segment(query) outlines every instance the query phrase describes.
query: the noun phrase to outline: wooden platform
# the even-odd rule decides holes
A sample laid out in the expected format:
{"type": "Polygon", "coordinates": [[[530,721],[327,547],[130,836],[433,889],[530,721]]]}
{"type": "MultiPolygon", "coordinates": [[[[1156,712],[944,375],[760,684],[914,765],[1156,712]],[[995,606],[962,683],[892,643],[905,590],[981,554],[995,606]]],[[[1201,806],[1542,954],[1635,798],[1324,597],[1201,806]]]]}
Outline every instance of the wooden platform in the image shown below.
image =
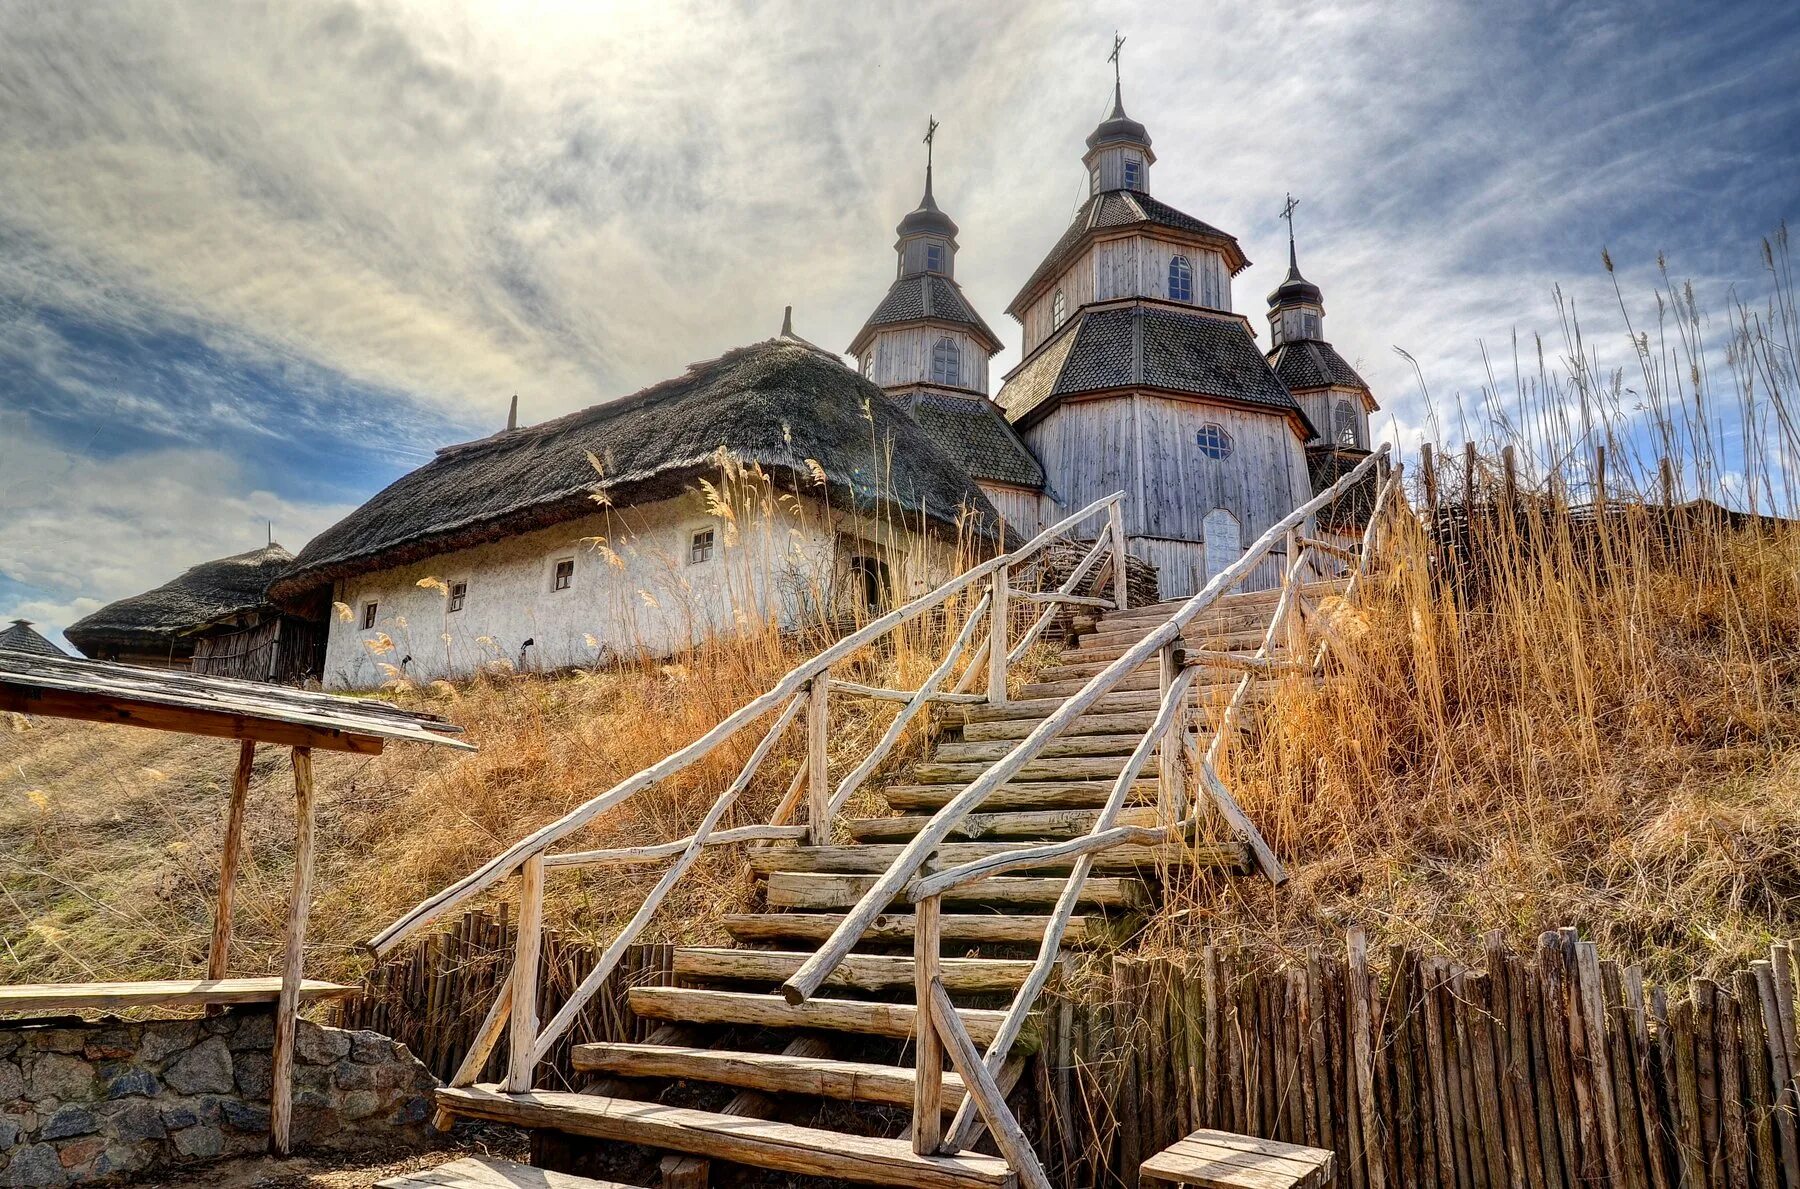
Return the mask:
{"type": "Polygon", "coordinates": [[[466,1158],[428,1170],[387,1178],[376,1183],[376,1189],[639,1189],[622,1183],[598,1180],[536,1168],[500,1158],[491,1156],[466,1158]]]}
{"type": "MultiPolygon", "coordinates": [[[[282,980],[278,977],[210,979],[206,980],[182,980],[0,985],[0,1014],[152,1007],[187,1007],[278,1002],[282,980]]],[[[355,993],[354,987],[317,980],[303,980],[299,992],[301,1001],[340,998],[355,993]]]]}
{"type": "Polygon", "coordinates": [[[1140,1169],[1140,1180],[1209,1189],[1315,1189],[1332,1183],[1334,1176],[1334,1157],[1331,1151],[1203,1128],[1143,1162],[1140,1169]]]}

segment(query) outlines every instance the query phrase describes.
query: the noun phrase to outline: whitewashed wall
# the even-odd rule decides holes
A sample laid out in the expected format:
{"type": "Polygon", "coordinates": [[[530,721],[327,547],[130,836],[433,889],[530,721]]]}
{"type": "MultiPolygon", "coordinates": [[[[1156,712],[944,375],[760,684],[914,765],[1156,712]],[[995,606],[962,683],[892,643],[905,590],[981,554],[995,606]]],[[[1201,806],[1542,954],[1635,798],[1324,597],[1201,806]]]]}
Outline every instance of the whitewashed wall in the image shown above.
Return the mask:
{"type": "Polygon", "coordinates": [[[877,548],[889,566],[895,595],[902,599],[923,593],[950,575],[956,563],[954,547],[902,528],[832,512],[814,499],[749,522],[734,537],[696,492],[671,500],[621,508],[499,541],[339,582],[333,598],[349,610],[332,616],[324,667],[327,688],[372,688],[401,675],[416,681],[467,676],[498,662],[540,671],[594,663],[616,655],[666,655],[748,619],[773,617],[784,627],[814,619],[820,607],[848,597],[846,565],[861,540],[877,548]],[[714,529],[713,559],[698,564],[687,561],[693,531],[714,529]],[[450,613],[443,591],[420,580],[468,584],[463,609],[450,613]],[[574,581],[568,590],[552,590],[555,562],[563,557],[575,560],[574,581]],[[362,630],[364,606],[377,603],[376,625],[362,630]]]}

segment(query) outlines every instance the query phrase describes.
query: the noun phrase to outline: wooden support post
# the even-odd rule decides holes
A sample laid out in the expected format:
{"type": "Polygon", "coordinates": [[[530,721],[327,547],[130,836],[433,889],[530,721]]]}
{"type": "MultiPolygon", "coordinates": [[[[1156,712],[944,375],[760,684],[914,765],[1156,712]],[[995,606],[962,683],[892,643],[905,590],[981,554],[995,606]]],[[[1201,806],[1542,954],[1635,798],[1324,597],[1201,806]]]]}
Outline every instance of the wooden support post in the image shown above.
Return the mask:
{"type": "Polygon", "coordinates": [[[1515,515],[1517,498],[1517,480],[1515,447],[1509,443],[1501,450],[1502,468],[1502,498],[1503,514],[1510,518],[1515,515]]]}
{"type": "Polygon", "coordinates": [[[1438,492],[1436,463],[1434,445],[1428,442],[1421,445],[1421,470],[1427,514],[1427,524],[1435,530],[1438,505],[1438,492]]]}
{"type": "Polygon", "coordinates": [[[929,1011],[942,1037],[953,1065],[964,1081],[966,1098],[974,1102],[1002,1154],[1017,1177],[1022,1189],[1051,1189],[1050,1182],[1016,1119],[1006,1105],[1004,1092],[983,1061],[941,981],[933,980],[927,1004],[920,1004],[921,1012],[929,1011]]]}
{"type": "Polygon", "coordinates": [[[1662,493],[1662,501],[1665,508],[1674,508],[1676,501],[1676,494],[1674,472],[1669,458],[1665,455],[1659,459],[1659,475],[1662,493]]]}
{"type": "Polygon", "coordinates": [[[941,937],[941,897],[934,896],[918,903],[915,908],[915,992],[918,1005],[915,1022],[915,1093],[911,1133],[913,1150],[920,1155],[935,1155],[943,1140],[942,1118],[943,1042],[933,1022],[929,1007],[932,983],[939,978],[941,937]]]}
{"type": "Polygon", "coordinates": [[[1009,617],[1010,591],[1008,569],[1000,566],[993,575],[992,601],[989,638],[987,698],[990,705],[1002,705],[1008,701],[1007,686],[1009,654],[1009,617]]]}
{"type": "Polygon", "coordinates": [[[809,687],[806,714],[806,757],[809,840],[813,845],[826,846],[831,840],[830,806],[832,794],[828,775],[829,677],[824,670],[813,678],[809,687]]]}
{"type": "MultiPolygon", "coordinates": [[[[1188,716],[1188,700],[1185,695],[1160,743],[1158,794],[1159,822],[1167,828],[1184,819],[1189,809],[1183,764],[1188,716]]],[[[1188,661],[1181,637],[1177,637],[1159,651],[1159,681],[1162,695],[1165,700],[1188,661]]]]}
{"type": "Polygon", "coordinates": [[[1108,531],[1112,543],[1113,565],[1114,599],[1117,609],[1122,611],[1128,609],[1128,554],[1122,514],[1122,504],[1116,500],[1108,507],[1108,531]]]}
{"type": "Polygon", "coordinates": [[[1604,512],[1607,502],[1606,449],[1604,445],[1596,445],[1594,453],[1593,502],[1597,511],[1604,512]]]}
{"type": "Polygon", "coordinates": [[[291,1149],[294,1050],[296,1037],[299,992],[303,974],[305,936],[314,860],[314,832],[313,773],[311,748],[297,746],[291,750],[295,792],[296,828],[293,877],[288,908],[281,990],[278,1000],[271,1066],[271,1148],[277,1155],[287,1155],[291,1149]]]}
{"type": "MultiPolygon", "coordinates": [[[[229,967],[229,946],[232,935],[232,905],[236,873],[239,865],[245,813],[256,742],[246,739],[241,742],[238,762],[232,782],[221,862],[214,922],[208,961],[208,979],[217,980],[225,977],[229,967]]],[[[217,1014],[218,1008],[208,1008],[208,1014],[217,1014]]]]}
{"type": "MultiPolygon", "coordinates": [[[[447,1084],[454,1087],[469,1086],[477,1081],[501,1035],[507,1028],[510,1016],[513,977],[510,969],[499,985],[498,992],[486,1015],[477,1028],[468,1051],[447,1084]]],[[[439,1132],[449,1132],[455,1117],[440,1106],[434,1113],[433,1126],[439,1132]]]]}
{"type": "Polygon", "coordinates": [[[510,1014],[508,1065],[504,1089],[511,1094],[532,1089],[533,1051],[537,1039],[538,1025],[537,1003],[542,940],[544,869],[543,856],[537,853],[526,860],[520,871],[520,906],[518,914],[510,1014]]]}

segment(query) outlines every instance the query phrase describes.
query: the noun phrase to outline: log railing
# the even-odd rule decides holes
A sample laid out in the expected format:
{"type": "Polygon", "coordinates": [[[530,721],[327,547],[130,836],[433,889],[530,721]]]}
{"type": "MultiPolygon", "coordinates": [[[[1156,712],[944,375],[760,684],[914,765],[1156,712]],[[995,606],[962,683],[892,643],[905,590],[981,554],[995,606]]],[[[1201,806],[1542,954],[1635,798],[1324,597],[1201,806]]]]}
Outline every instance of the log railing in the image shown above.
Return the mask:
{"type": "MultiPolygon", "coordinates": [[[[1192,687],[1201,669],[1217,662],[1203,651],[1190,654],[1181,641],[1185,626],[1252,575],[1259,563],[1286,537],[1291,560],[1271,625],[1254,659],[1266,663],[1299,593],[1299,580],[1314,546],[1297,535],[1310,516],[1386,459],[1385,445],[1333,485],[1274,525],[1192,599],[1092,679],[1017,746],[943,807],[907,846],[835,932],[781,988],[790,1002],[801,1002],[816,991],[874,918],[899,894],[915,905],[915,987],[922,1010],[917,1015],[913,1144],[920,1154],[957,1152],[972,1145],[984,1124],[1024,1185],[1047,1189],[1048,1179],[997,1087],[996,1078],[1058,962],[1062,940],[1099,852],[1126,844],[1181,845],[1197,825],[1203,805],[1189,801],[1186,783],[1189,760],[1216,811],[1248,842],[1260,868],[1275,882],[1286,877],[1279,862],[1218,777],[1211,760],[1189,744],[1192,687]],[[1082,714],[1151,656],[1157,656],[1162,694],[1155,717],[1126,761],[1088,835],[974,861],[929,875],[919,875],[928,857],[965,817],[1082,714]],[[942,897],[953,890],[1009,870],[1026,869],[1073,858],[1070,875],[1048,923],[1032,971],[1016,993],[986,1053],[979,1053],[960,1024],[937,972],[942,897]],[[1153,756],[1158,756],[1159,829],[1116,824],[1133,786],[1153,756]],[[947,1129],[941,1121],[942,1065],[946,1056],[965,1084],[966,1095],[947,1129]]],[[[1231,708],[1236,710],[1251,679],[1272,666],[1249,664],[1231,708]]],[[[1356,565],[1365,566],[1373,540],[1373,519],[1356,565]]],[[[1397,479],[1397,472],[1384,482],[1375,510],[1397,479]]]]}
{"type": "Polygon", "coordinates": [[[516,951],[510,973],[451,1084],[470,1085],[503,1035],[510,1037],[506,1090],[529,1090],[534,1070],[602,986],[669,894],[709,846],[784,839],[829,843],[833,818],[899,742],[909,724],[930,704],[1005,700],[1010,666],[1066,605],[1123,606],[1126,596],[1122,493],[1114,493],[1049,526],[1015,550],[974,566],[820,651],[694,742],[521,839],[472,873],[420,903],[372,939],[369,946],[379,957],[459,904],[517,873],[520,899],[516,951]],[[545,875],[576,868],[666,861],[658,882],[553,1018],[540,1025],[537,1000],[545,875]],[[687,838],[638,847],[549,853],[552,846],[653,785],[688,768],[773,712],[774,717],[747,760],[687,838]],[[975,599],[945,652],[917,690],[892,690],[836,679],[830,669],[874,642],[940,608],[952,607],[959,596],[975,599]],[[832,693],[904,703],[875,747],[833,788],[826,761],[832,693]],[[1016,644],[1011,638],[1009,608],[1015,580],[1026,578],[1046,545],[1102,514],[1107,524],[1071,575],[1055,593],[1019,592],[1045,608],[1016,644]],[[805,760],[767,823],[721,830],[717,827],[794,723],[804,718],[805,760]],[[1103,557],[1113,557],[1113,599],[1074,594],[1103,557]],[[964,658],[968,661],[954,690],[943,689],[964,658]],[[983,673],[985,693],[964,692],[983,673]],[[981,644],[973,657],[968,652],[979,635],[981,644]]]}

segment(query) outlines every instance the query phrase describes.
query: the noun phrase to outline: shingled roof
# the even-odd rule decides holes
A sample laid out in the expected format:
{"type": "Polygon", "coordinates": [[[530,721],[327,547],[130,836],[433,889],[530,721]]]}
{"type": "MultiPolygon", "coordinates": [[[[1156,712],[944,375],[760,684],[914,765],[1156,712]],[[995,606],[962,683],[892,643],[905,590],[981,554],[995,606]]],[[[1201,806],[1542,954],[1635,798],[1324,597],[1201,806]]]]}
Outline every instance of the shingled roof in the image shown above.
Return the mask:
{"type": "Polygon", "coordinates": [[[52,642],[34,629],[31,622],[22,618],[12,620],[10,626],[0,631],[0,649],[37,655],[61,657],[67,655],[52,642]]]}
{"type": "Polygon", "coordinates": [[[1002,350],[1002,343],[967,300],[954,280],[940,274],[920,272],[898,277],[847,349],[854,353],[877,328],[884,326],[927,320],[966,326],[993,351],[1002,350]]]}
{"type": "Polygon", "coordinates": [[[1138,300],[1116,304],[1083,307],[1055,336],[1009,375],[996,398],[1011,422],[1017,425],[1060,396],[1082,392],[1141,387],[1205,396],[1262,407],[1298,418],[1312,432],[1304,413],[1263,357],[1241,319],[1165,302],[1138,300]]]}
{"type": "Polygon", "coordinates": [[[599,481],[589,455],[602,464],[605,488],[615,501],[671,497],[714,468],[717,450],[806,484],[815,461],[838,499],[886,503],[953,528],[966,508],[991,519],[996,515],[970,476],[878,388],[825,352],[790,338],[775,338],[728,352],[650,388],[549,421],[441,450],[433,461],[398,480],[311,541],[270,592],[278,601],[291,602],[336,579],[402,564],[591,514],[599,481]]]}
{"type": "Polygon", "coordinates": [[[1044,283],[1061,271],[1091,238],[1107,231],[1136,226],[1163,228],[1214,240],[1225,256],[1227,267],[1234,276],[1249,263],[1235,237],[1141,192],[1120,189],[1101,192],[1090,197],[1077,212],[1071,224],[1006,309],[1008,313],[1019,315],[1033,294],[1044,283]]]}
{"type": "Polygon", "coordinates": [[[110,603],[63,630],[66,638],[89,656],[108,648],[167,645],[171,640],[265,605],[267,585],[296,560],[284,547],[273,543],[258,549],[196,565],[168,583],[149,591],[110,603]]]}
{"type": "Polygon", "coordinates": [[[1321,340],[1307,339],[1288,342],[1274,349],[1269,356],[1273,370],[1291,392],[1338,386],[1369,390],[1366,382],[1335,350],[1330,344],[1321,340]]]}
{"type": "Polygon", "coordinates": [[[985,397],[968,397],[922,390],[900,398],[916,422],[975,479],[1041,490],[1045,480],[1043,468],[997,407],[985,397]]]}

